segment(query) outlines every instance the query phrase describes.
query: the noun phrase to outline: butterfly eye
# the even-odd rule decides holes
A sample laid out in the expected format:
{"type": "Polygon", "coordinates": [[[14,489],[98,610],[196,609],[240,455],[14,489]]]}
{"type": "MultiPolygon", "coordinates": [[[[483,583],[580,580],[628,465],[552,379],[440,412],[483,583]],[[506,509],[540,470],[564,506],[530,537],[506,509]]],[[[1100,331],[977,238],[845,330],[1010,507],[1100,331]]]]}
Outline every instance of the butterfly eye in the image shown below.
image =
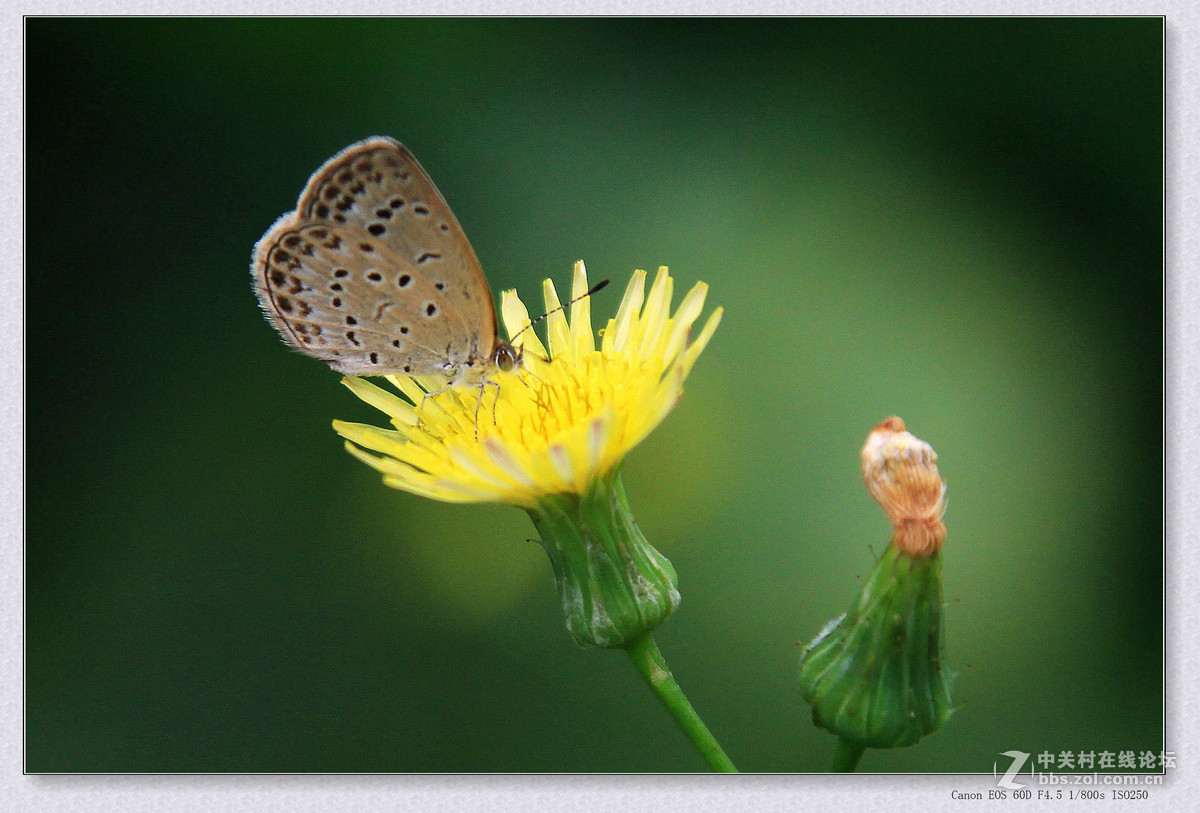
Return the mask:
{"type": "Polygon", "coordinates": [[[496,367],[502,371],[506,372],[510,371],[516,367],[520,360],[518,353],[512,346],[505,343],[498,344],[493,353],[493,362],[496,367]]]}

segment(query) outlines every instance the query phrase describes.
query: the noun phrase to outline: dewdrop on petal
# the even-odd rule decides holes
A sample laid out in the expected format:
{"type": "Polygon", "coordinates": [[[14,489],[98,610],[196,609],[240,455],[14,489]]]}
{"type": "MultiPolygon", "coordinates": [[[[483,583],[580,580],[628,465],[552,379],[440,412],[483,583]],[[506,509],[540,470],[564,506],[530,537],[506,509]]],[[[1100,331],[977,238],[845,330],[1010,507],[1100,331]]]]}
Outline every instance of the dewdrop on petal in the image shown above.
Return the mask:
{"type": "Polygon", "coordinates": [[[812,705],[815,724],[860,747],[882,748],[910,745],[939,729],[952,712],[950,696],[953,674],[943,667],[944,646],[941,549],[945,540],[945,484],[938,473],[937,456],[930,445],[906,432],[903,420],[893,415],[870,432],[861,454],[864,481],[893,524],[892,539],[848,611],[827,625],[806,648],[800,668],[801,695],[812,705]]]}

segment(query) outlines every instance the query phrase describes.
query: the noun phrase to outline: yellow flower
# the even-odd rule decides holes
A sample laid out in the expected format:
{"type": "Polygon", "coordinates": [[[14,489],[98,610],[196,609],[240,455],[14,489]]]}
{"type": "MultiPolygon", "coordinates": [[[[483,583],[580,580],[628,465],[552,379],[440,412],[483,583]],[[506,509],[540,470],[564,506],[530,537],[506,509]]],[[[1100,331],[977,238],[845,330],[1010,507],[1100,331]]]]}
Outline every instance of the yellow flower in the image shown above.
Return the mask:
{"type": "MultiPolygon", "coordinates": [[[[635,271],[615,317],[607,321],[597,349],[587,296],[572,304],[569,324],[550,279],[543,282],[549,352],[530,329],[528,311],[513,290],[502,293],[501,316],[509,336],[524,354],[521,366],[510,372],[491,370],[485,382],[446,388],[443,379],[397,375],[385,376],[405,398],[359,378],[347,377],[343,381],[358,397],[389,415],[394,429],[340,421],[333,422],[351,454],[381,472],[385,485],[446,502],[501,502],[532,509],[547,495],[586,493],[588,486],[616,469],[627,453],[666,417],[682,393],[682,384],[721,320],[722,308],[715,309],[694,339],[690,331],[703,309],[708,285],[697,282],[671,315],[673,281],[663,266],[646,296],[644,271],[635,271]]],[[[574,266],[573,299],[589,291],[583,262],[574,266]]]]}

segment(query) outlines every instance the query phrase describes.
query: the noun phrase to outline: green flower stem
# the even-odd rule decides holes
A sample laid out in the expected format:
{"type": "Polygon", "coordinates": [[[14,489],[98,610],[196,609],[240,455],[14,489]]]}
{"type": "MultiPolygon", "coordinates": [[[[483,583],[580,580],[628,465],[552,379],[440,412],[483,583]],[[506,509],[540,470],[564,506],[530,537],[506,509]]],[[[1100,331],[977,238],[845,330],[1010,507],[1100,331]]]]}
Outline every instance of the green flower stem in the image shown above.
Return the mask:
{"type": "Polygon", "coordinates": [[[856,743],[839,736],[830,766],[829,773],[853,773],[867,747],[856,743]]]}
{"type": "Polygon", "coordinates": [[[684,732],[700,752],[713,772],[734,773],[738,771],[689,702],[672,675],[650,633],[646,633],[628,644],[625,649],[634,665],[684,732]]]}

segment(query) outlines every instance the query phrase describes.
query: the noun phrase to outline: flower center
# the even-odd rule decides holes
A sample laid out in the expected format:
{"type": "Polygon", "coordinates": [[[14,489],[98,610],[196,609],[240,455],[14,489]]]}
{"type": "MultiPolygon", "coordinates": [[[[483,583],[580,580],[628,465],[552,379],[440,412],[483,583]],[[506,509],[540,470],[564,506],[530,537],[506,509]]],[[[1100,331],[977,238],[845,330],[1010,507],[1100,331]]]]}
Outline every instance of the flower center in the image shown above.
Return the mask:
{"type": "Polygon", "coordinates": [[[510,447],[532,451],[556,443],[567,433],[583,429],[609,408],[617,415],[627,415],[636,420],[639,405],[658,383],[661,377],[623,358],[606,358],[601,351],[593,351],[571,362],[556,359],[548,362],[526,358],[522,367],[508,372],[494,371],[488,380],[467,386],[455,387],[428,399],[437,405],[422,404],[418,412],[425,430],[449,445],[475,445],[476,427],[479,441],[492,437],[510,447]]]}

